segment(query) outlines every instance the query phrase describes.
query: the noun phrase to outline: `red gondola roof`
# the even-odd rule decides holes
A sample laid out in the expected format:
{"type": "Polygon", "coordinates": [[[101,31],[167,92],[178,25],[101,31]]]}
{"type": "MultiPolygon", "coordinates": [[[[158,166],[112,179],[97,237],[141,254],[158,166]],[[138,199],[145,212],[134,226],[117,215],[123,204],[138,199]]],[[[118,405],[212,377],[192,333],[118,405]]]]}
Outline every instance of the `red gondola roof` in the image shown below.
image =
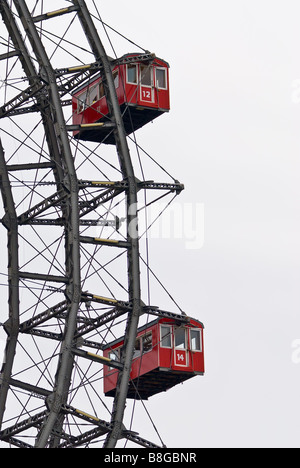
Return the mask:
{"type": "MultiPolygon", "coordinates": [[[[167,319],[163,317],[160,317],[138,328],[137,333],[138,334],[146,330],[151,328],[158,323],[163,320],[167,320],[166,324],[172,324],[176,325],[176,319],[167,319]]],[[[111,348],[124,340],[124,336],[120,337],[120,338],[113,341],[106,345],[101,349],[105,350],[111,348]]],[[[196,319],[189,317],[187,317],[187,322],[183,325],[192,325],[191,321],[198,323],[203,329],[205,328],[203,323],[196,319]]],[[[179,315],[178,318],[179,318],[183,317],[179,315]]]]}

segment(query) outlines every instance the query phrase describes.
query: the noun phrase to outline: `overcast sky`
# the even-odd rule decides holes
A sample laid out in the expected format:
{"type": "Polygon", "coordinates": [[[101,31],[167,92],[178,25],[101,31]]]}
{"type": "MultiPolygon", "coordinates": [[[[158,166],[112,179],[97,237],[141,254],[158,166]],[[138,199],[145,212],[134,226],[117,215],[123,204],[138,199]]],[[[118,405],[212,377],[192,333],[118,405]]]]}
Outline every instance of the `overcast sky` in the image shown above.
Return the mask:
{"type": "MultiPolygon", "coordinates": [[[[222,447],[300,447],[300,366],[297,362],[297,340],[300,336],[299,286],[300,282],[300,99],[300,57],[299,2],[295,0],[226,0],[153,1],[149,4],[134,0],[128,2],[100,2],[103,19],[142,45],[171,63],[172,112],[140,132],[139,137],[145,147],[156,154],[187,187],[181,198],[182,203],[205,203],[205,244],[201,250],[187,250],[184,240],[162,241],[166,261],[162,263],[159,242],[152,242],[151,258],[170,289],[186,312],[203,321],[206,327],[206,377],[196,379],[149,401],[148,408],[168,446],[222,447]]],[[[141,432],[143,424],[136,421],[136,426],[141,432]]]]}
{"type": "MultiPolygon", "coordinates": [[[[168,61],[171,67],[171,112],[138,132],[138,142],[185,185],[186,189],[178,201],[194,207],[204,205],[205,215],[204,221],[205,243],[198,249],[187,249],[187,238],[150,240],[151,265],[187,314],[205,322],[206,375],[149,400],[147,407],[165,444],[170,447],[300,447],[300,364],[295,346],[300,347],[300,324],[299,296],[300,274],[300,33],[299,25],[300,5],[298,0],[185,0],[153,0],[149,2],[116,0],[112,2],[98,1],[103,20],[140,45],[168,61]]],[[[151,425],[142,408],[138,405],[133,429],[151,440],[151,425]]],[[[136,50],[135,46],[128,44],[128,52],[136,50]]]]}

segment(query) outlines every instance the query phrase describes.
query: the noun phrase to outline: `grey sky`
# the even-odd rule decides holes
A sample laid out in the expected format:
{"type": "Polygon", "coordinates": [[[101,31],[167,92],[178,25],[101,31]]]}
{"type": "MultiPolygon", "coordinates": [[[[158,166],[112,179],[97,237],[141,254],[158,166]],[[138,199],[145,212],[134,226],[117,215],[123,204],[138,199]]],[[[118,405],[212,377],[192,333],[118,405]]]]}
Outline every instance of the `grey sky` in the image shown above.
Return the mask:
{"type": "Polygon", "coordinates": [[[293,97],[300,74],[299,46],[300,38],[298,23],[300,7],[297,1],[214,1],[160,2],[155,0],[148,6],[134,0],[128,4],[120,2],[117,16],[108,4],[103,4],[103,17],[132,38],[171,63],[172,112],[139,134],[139,139],[187,186],[181,202],[205,203],[205,245],[200,251],[186,251],[183,241],[162,242],[167,261],[160,262],[159,242],[152,244],[152,261],[185,310],[206,324],[206,376],[192,381],[149,402],[149,409],[168,445],[206,447],[282,447],[299,446],[299,405],[300,367],[292,361],[292,342],[300,336],[299,294],[300,268],[299,170],[300,166],[300,106],[293,97]]]}
{"type": "MultiPolygon", "coordinates": [[[[300,6],[297,0],[226,0],[153,1],[149,3],[132,0],[125,2],[119,0],[112,2],[98,2],[102,19],[140,45],[168,61],[171,66],[171,112],[138,132],[138,142],[187,187],[178,201],[188,204],[205,204],[205,245],[199,250],[186,249],[186,239],[150,239],[151,265],[185,311],[205,323],[206,374],[149,401],[147,407],[166,445],[170,447],[299,447],[300,429],[300,365],[292,361],[293,343],[300,338],[299,288],[300,280],[300,135],[300,104],[297,100],[300,75],[300,35],[299,24],[300,6]]],[[[151,440],[153,429],[142,407],[137,404],[133,429],[151,440]]],[[[135,51],[135,46],[128,44],[128,50],[120,49],[120,53],[135,51]]],[[[112,39],[118,52],[118,38],[112,35],[112,39]]],[[[164,296],[154,305],[163,306],[164,296]]]]}

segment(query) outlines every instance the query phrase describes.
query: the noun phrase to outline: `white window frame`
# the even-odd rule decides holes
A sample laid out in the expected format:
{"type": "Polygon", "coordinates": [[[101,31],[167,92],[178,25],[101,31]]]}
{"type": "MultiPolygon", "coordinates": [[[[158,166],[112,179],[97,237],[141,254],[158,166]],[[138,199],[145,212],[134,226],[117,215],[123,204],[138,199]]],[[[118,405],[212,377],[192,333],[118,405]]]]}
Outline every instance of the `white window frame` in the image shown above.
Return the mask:
{"type": "Polygon", "coordinates": [[[154,67],[151,65],[147,65],[141,64],[140,67],[139,86],[140,84],[140,100],[145,103],[152,104],[155,102],[155,91],[154,80],[156,79],[154,73],[154,67]],[[143,78],[146,76],[143,72],[143,68],[150,72],[150,78],[151,84],[147,84],[143,83],[143,78]]]}
{"type": "Polygon", "coordinates": [[[169,325],[165,324],[161,324],[160,327],[160,347],[164,349],[173,349],[173,327],[169,325]],[[164,338],[162,332],[162,328],[168,328],[169,330],[170,336],[171,346],[164,346],[163,344],[163,340],[164,338]]]}
{"type": "MultiPolygon", "coordinates": [[[[113,361],[120,361],[120,355],[121,347],[117,347],[119,348],[111,349],[109,352],[109,353],[108,357],[113,361]],[[111,357],[114,356],[114,358],[111,357]]],[[[112,367],[109,367],[110,372],[116,369],[112,367]]]]}
{"type": "Polygon", "coordinates": [[[99,101],[99,85],[97,84],[95,85],[93,85],[88,89],[87,94],[87,107],[91,107],[93,105],[97,102],[99,101]],[[97,90],[97,97],[96,101],[91,102],[91,96],[93,91],[94,91],[97,90]]]}
{"type": "Polygon", "coordinates": [[[153,71],[153,66],[151,65],[140,64],[140,83],[141,87],[145,87],[151,89],[152,89],[154,85],[153,82],[154,78],[153,71]],[[147,75],[142,71],[145,69],[150,73],[151,82],[152,83],[148,84],[143,83],[143,78],[147,75]]]}
{"type": "Polygon", "coordinates": [[[113,71],[113,77],[115,88],[118,89],[120,85],[120,74],[118,69],[117,69],[113,71]]]}
{"type": "Polygon", "coordinates": [[[153,334],[151,329],[150,331],[149,331],[141,336],[141,343],[142,355],[146,354],[152,351],[153,349],[153,334]],[[151,335],[151,349],[149,349],[146,351],[144,351],[144,340],[148,337],[150,337],[151,335]]]}
{"type": "Polygon", "coordinates": [[[163,67],[155,67],[155,87],[156,85],[157,89],[166,90],[168,89],[168,82],[167,69],[163,67]],[[165,87],[162,87],[158,85],[157,72],[157,70],[161,70],[164,71],[165,77],[165,87]]]}
{"type": "Polygon", "coordinates": [[[174,349],[177,350],[187,351],[188,349],[188,340],[187,329],[185,328],[176,327],[174,330],[174,349]],[[176,331],[178,331],[179,330],[183,330],[185,334],[185,347],[183,348],[176,346],[176,331]]]}
{"type": "Polygon", "coordinates": [[[105,93],[103,81],[101,80],[98,84],[98,91],[99,101],[104,98],[105,98],[105,93]],[[101,92],[102,90],[103,94],[101,92]]]}
{"type": "Polygon", "coordinates": [[[77,114],[80,114],[86,110],[88,106],[87,100],[88,98],[88,90],[85,90],[85,91],[78,95],[77,100],[77,114]],[[80,98],[85,95],[84,100],[80,98]],[[82,106],[82,110],[81,108],[82,106]]]}
{"type": "Polygon", "coordinates": [[[138,85],[138,78],[139,80],[138,72],[138,68],[137,64],[129,64],[127,65],[126,66],[126,82],[129,84],[134,85],[138,85]],[[128,72],[129,67],[133,68],[134,66],[136,70],[136,82],[133,82],[129,81],[128,72]]]}
{"type": "Polygon", "coordinates": [[[133,358],[134,360],[141,357],[142,355],[142,346],[141,337],[137,337],[135,342],[135,346],[133,358]],[[139,349],[140,350],[136,349],[136,345],[139,344],[139,349]]]}
{"type": "Polygon", "coordinates": [[[190,348],[192,352],[197,352],[201,353],[203,350],[202,340],[202,336],[201,329],[190,329],[190,348]],[[200,350],[192,348],[192,332],[196,332],[199,333],[200,339],[200,350]]]}

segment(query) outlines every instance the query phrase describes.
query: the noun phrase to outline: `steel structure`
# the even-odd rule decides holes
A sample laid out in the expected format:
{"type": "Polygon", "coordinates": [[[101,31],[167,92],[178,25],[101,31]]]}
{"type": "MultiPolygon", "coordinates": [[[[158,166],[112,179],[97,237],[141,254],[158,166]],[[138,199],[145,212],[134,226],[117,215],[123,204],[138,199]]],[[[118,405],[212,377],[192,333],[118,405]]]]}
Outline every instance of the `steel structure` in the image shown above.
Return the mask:
{"type": "Polygon", "coordinates": [[[7,259],[8,269],[1,276],[7,279],[8,313],[4,313],[3,292],[0,319],[7,336],[4,360],[0,376],[0,440],[10,445],[25,448],[50,448],[85,447],[97,442],[107,448],[114,448],[121,438],[145,447],[157,446],[124,426],[124,415],[134,347],[139,321],[150,315],[172,317],[185,321],[185,316],[162,311],[141,300],[141,272],[140,235],[138,230],[139,194],[144,194],[145,207],[164,194],[179,194],[184,187],[176,180],[163,183],[137,179],[113,82],[111,59],[107,55],[95,23],[96,19],[84,0],[65,1],[58,10],[48,12],[44,1],[0,0],[2,23],[0,63],[5,75],[1,74],[3,97],[0,109],[0,181],[3,204],[2,226],[7,235],[7,257],[3,254],[2,262],[7,259]],[[69,119],[70,95],[78,86],[92,78],[101,70],[110,114],[109,130],[114,135],[116,155],[101,156],[109,147],[102,145],[88,145],[74,140],[69,119]],[[101,377],[104,365],[109,364],[100,356],[104,346],[115,337],[122,326],[126,335],[120,362],[109,362],[119,373],[117,390],[112,409],[101,395],[101,377]],[[68,40],[68,33],[75,24],[79,35],[68,40]],[[158,192],[150,202],[145,194],[158,192]],[[115,216],[118,208],[124,215],[115,216]]]}

